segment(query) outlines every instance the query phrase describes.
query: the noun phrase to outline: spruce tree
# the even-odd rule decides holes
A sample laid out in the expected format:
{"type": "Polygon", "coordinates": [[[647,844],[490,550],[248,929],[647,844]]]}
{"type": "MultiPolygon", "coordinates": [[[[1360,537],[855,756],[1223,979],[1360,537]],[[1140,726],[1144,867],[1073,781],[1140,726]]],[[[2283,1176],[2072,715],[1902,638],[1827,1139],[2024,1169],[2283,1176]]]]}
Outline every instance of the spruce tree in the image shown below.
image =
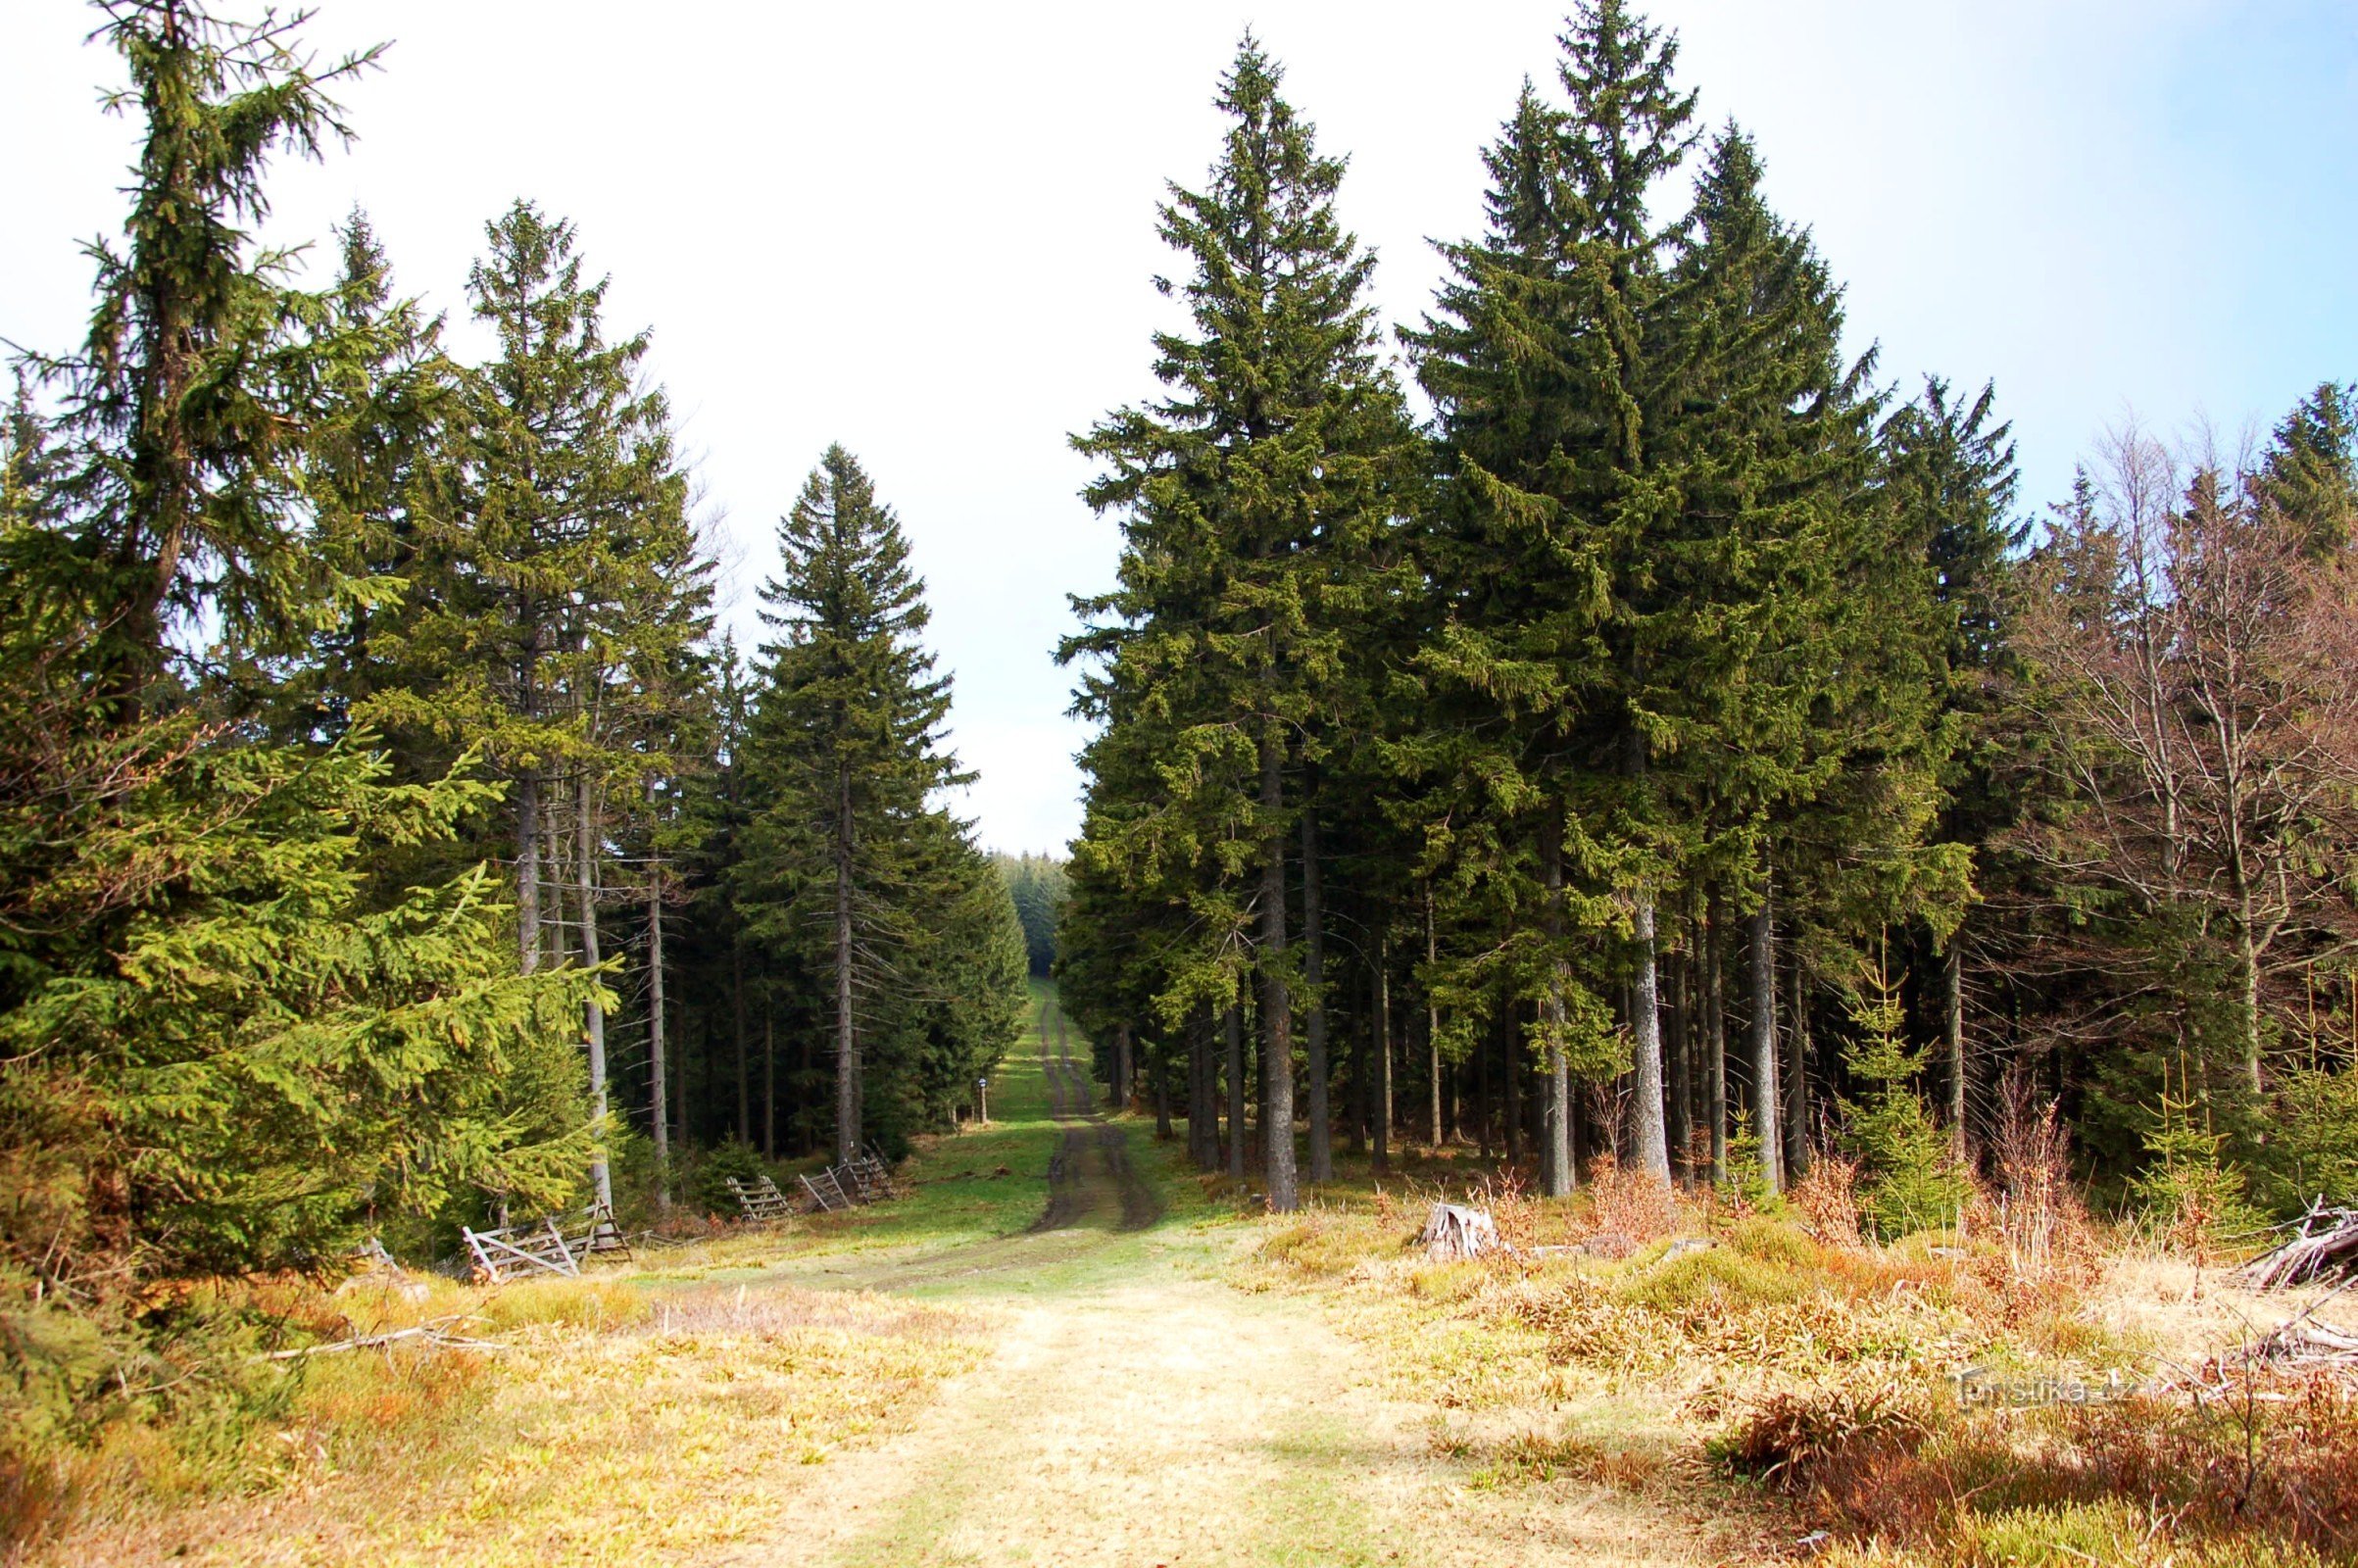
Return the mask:
{"type": "MultiPolygon", "coordinates": [[[[1162,236],[1191,266],[1185,281],[1157,285],[1185,300],[1194,331],[1156,336],[1156,374],[1172,391],[1166,401],[1116,412],[1074,444],[1107,467],[1086,495],[1095,509],[1124,513],[1123,586],[1082,610],[1112,620],[1070,652],[1120,653],[1117,674],[1154,683],[1148,704],[1177,719],[1177,754],[1191,760],[1173,792],[1175,806],[1199,813],[1224,842],[1204,968],[1233,942],[1251,941],[1259,987],[1268,1202],[1281,1211],[1296,1206],[1293,1029],[1304,980],[1289,949],[1289,847],[1298,839],[1302,777],[1331,743],[1324,731],[1351,657],[1347,622],[1379,589],[1369,564],[1372,543],[1390,519],[1389,488],[1408,447],[1400,393],[1378,358],[1374,317],[1365,297],[1375,259],[1341,224],[1334,206],[1345,166],[1318,153],[1312,128],[1280,94],[1282,72],[1248,34],[1215,99],[1231,125],[1204,190],[1173,189],[1160,213],[1162,236]]],[[[1315,1108],[1325,1112],[1323,1031],[1313,1032],[1315,1108]]],[[[1310,1140],[1321,1175],[1328,1168],[1330,1129],[1314,1120],[1310,1140]]]]}
{"type": "Polygon", "coordinates": [[[336,504],[335,423],[365,445],[385,433],[352,414],[383,403],[379,323],[343,315],[335,298],[297,291],[240,228],[266,213],[262,178],[273,152],[316,150],[337,127],[322,80],[302,64],[291,22],[232,25],[188,3],[114,6],[104,34],[129,64],[143,137],[124,250],[96,246],[99,303],[83,354],[48,367],[64,383],[56,421],[12,420],[0,526],[0,1142],[46,1152],[4,1228],[6,1290],[39,1312],[126,1304],[153,1272],[315,1267],[375,1224],[480,1211],[482,1189],[562,1202],[587,1139],[568,1029],[595,976],[520,977],[506,960],[510,914],[482,866],[423,888],[372,877],[384,856],[447,837],[498,791],[465,776],[391,786],[367,730],[272,737],[249,715],[286,710],[282,691],[253,690],[361,597],[384,598],[311,521],[336,504]]]}
{"type": "Polygon", "coordinates": [[[2353,409],[2353,390],[2347,386],[2327,381],[2302,401],[2276,426],[2260,466],[2256,486],[2266,501],[2303,533],[2312,552],[2323,557],[2348,547],[2358,523],[2358,410],[2353,409]]]}
{"type": "Polygon", "coordinates": [[[1651,541],[1667,527],[1672,497],[1658,477],[1668,316],[1661,261],[1665,236],[1646,212],[1649,188],[1685,156],[1695,98],[1672,85],[1677,43],[1610,0],[1580,6],[1561,41],[1567,109],[1547,107],[1528,84],[1490,163],[1489,234],[1444,251],[1453,270],[1423,329],[1407,335],[1440,413],[1452,537],[1437,544],[1434,565],[1449,622],[1425,662],[1431,680],[1495,704],[1505,725],[1477,727],[1483,760],[1457,763],[1460,772],[1517,782],[1489,792],[1528,845],[1517,902],[1534,909],[1550,957],[1541,997],[1541,1043],[1550,1061],[1549,1191],[1569,1190],[1569,1050],[1593,995],[1572,981],[1574,919],[1566,911],[1562,858],[1595,890],[1614,889],[1625,906],[1641,1168],[1668,1181],[1656,968],[1655,901],[1676,860],[1649,776],[1658,736],[1646,700],[1657,679],[1654,617],[1670,612],[1652,580],[1651,541]]]}
{"type": "MultiPolygon", "coordinates": [[[[1929,376],[1919,397],[1895,412],[1880,429],[1882,488],[1903,536],[1912,539],[1930,566],[1933,641],[1942,750],[1940,815],[1932,838],[1959,853],[1996,840],[2014,825],[2020,807],[2000,778],[2006,742],[2000,731],[1998,684],[2010,671],[2004,608],[2012,556],[2030,529],[2012,516],[2017,479],[2010,426],[1994,420],[1994,391],[1987,385],[1971,400],[1954,399],[1945,381],[1929,376]]],[[[1965,1027],[1963,908],[1956,906],[1959,922],[1940,944],[1942,1044],[1948,1080],[1947,1109],[1954,1152],[1961,1161],[1968,1153],[1971,1077],[1965,1027]]]]}
{"type": "Polygon", "coordinates": [[[746,744],[749,780],[759,802],[739,872],[754,929],[767,942],[796,949],[812,922],[824,924],[822,968],[835,1052],[834,1143],[847,1158],[862,1145],[861,1021],[899,951],[909,948],[942,873],[924,824],[930,796],[966,779],[941,746],[951,689],[918,640],[930,616],[899,522],[849,451],[831,446],[779,527],[781,569],[761,587],[762,618],[776,638],[761,647],[761,684],[746,744]]]}

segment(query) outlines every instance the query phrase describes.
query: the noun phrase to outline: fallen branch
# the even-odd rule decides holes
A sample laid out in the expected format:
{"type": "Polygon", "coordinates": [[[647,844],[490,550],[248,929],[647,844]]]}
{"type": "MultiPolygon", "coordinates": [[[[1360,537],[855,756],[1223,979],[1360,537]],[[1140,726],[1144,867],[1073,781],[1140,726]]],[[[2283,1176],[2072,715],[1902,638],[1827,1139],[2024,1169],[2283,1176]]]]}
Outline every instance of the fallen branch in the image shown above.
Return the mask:
{"type": "Polygon", "coordinates": [[[443,1325],[462,1319],[441,1319],[434,1323],[369,1335],[358,1336],[340,1341],[260,1354],[253,1359],[269,1361],[289,1360],[414,1342],[438,1349],[464,1349],[502,1351],[510,1348],[502,1344],[451,1334],[443,1325]]]}
{"type": "Polygon", "coordinates": [[[2297,1233],[2241,1270],[2242,1283],[2253,1290],[2271,1290],[2313,1283],[2337,1276],[2348,1278],[2358,1273],[2358,1209],[2326,1206],[2320,1199],[2297,1224],[2297,1233]]]}

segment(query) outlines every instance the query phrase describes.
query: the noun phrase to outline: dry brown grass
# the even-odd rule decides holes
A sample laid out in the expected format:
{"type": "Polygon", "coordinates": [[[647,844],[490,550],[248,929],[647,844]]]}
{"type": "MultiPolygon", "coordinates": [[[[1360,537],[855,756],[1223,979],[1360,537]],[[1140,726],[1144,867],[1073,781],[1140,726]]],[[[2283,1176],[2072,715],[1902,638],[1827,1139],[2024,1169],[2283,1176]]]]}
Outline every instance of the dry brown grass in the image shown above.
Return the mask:
{"type": "Polygon", "coordinates": [[[1557,1475],[1604,1486],[1673,1487],[1708,1446],[1728,1473],[1784,1497],[1831,1539],[1829,1562],[1908,1564],[2158,1563],[2210,1567],[2358,1563],[2358,1421],[2350,1390],[2318,1380],[2230,1381],[2235,1397],[2190,1393],[2191,1369],[2308,1305],[2315,1292],[2253,1298],[2210,1269],[2105,1232],[2066,1179],[2044,1111],[2020,1116],[1965,1234],[1916,1237],[1888,1247],[1858,1241],[1846,1166],[1821,1157],[1783,1216],[1732,1214],[1607,1174],[1568,1205],[1496,1189],[1493,1207],[1518,1254],[1435,1266],[1400,1250],[1415,1215],[1341,1209],[1277,1228],[1253,1265],[1267,1281],[1343,1294],[1373,1335],[1388,1337],[1418,1393],[1453,1421],[1436,1444],[1495,1487],[1557,1475]],[[1961,1406],[1955,1377],[1976,1366],[1995,1377],[2136,1382],[2180,1368],[2179,1388],[2106,1405],[2016,1410],[1961,1406]],[[1674,1434],[1669,1446],[1588,1437],[1534,1413],[1609,1407],[1640,1429],[1674,1434]],[[1674,1249],[1666,1238],[1701,1232],[1715,1245],[1674,1249]],[[1619,1258],[1595,1241],[1630,1236],[1619,1258]],[[1591,1243],[1575,1252],[1534,1250],[1567,1241],[1591,1243]]]}
{"type": "Polygon", "coordinates": [[[666,1559],[761,1536],[777,1519],[795,1472],[888,1420],[932,1386],[980,1359],[980,1325],[963,1314],[868,1296],[715,1286],[652,1292],[612,1277],[522,1284],[487,1291],[412,1277],[373,1280],[304,1305],[316,1334],[378,1333],[402,1324],[456,1318],[498,1350],[433,1350],[409,1343],[288,1363],[295,1384],[283,1417],[250,1439],[232,1465],[214,1453],[193,1469],[166,1432],[131,1428],[75,1456],[45,1538],[11,1556],[25,1564],[466,1564],[666,1559]]]}

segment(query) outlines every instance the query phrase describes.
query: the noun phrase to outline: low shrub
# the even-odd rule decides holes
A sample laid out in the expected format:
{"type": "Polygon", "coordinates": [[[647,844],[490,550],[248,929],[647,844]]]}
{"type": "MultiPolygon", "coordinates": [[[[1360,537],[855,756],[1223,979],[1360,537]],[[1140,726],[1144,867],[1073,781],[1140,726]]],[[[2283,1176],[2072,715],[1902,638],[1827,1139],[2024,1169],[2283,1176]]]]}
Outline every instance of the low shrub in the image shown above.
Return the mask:
{"type": "Polygon", "coordinates": [[[1842,1386],[1810,1391],[1774,1392],[1753,1401],[1726,1432],[1706,1444],[1708,1457],[1728,1471],[1790,1493],[1801,1493],[1816,1484],[1821,1469],[1838,1456],[1853,1461],[1863,1453],[1911,1453],[1933,1431],[1925,1394],[1920,1386],[1891,1381],[1867,1390],[1842,1386]]]}

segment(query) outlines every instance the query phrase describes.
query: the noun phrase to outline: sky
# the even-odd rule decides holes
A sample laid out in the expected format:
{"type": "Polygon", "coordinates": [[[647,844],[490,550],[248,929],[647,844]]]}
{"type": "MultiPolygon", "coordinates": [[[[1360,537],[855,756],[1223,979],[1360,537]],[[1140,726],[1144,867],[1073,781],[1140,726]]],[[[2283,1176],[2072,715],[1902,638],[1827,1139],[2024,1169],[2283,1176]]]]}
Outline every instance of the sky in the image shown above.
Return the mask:
{"type": "MultiPolygon", "coordinates": [[[[301,244],[361,205],[391,254],[397,287],[451,315],[458,349],[480,355],[463,291],[486,222],[520,196],[575,222],[590,270],[611,274],[610,328],[653,328],[652,371],[672,397],[723,563],[725,621],[753,641],[755,590],[775,565],[774,524],[830,440],[856,452],[903,521],[934,606],[928,640],[955,680],[954,746],[979,778],[959,807],[991,848],[1058,851],[1078,828],[1082,729],[1052,649],[1073,623],[1065,597],[1110,584],[1120,534],[1077,499],[1091,471],[1065,438],[1153,390],[1149,334],[1171,317],[1149,280],[1172,265],[1154,232],[1165,179],[1198,183],[1217,149],[1214,86],[1248,25],[1286,67],[1288,96],[1350,164],[1343,218],[1380,255],[1376,303],[1390,322],[1417,320],[1440,271],[1428,241],[1478,231],[1481,162],[1524,76],[1553,85],[1557,4],[1281,0],[1187,4],[627,4],[578,0],[323,0],[308,32],[321,55],[390,39],[383,70],[342,93],[358,142],[275,177],[270,240],[301,244]]],[[[1713,126],[1732,119],[1755,136],[1779,211],[1809,227],[1846,293],[1851,350],[1879,349],[1882,379],[1905,392],[1929,371],[1970,388],[1990,380],[2019,439],[2026,513],[2062,497],[2077,460],[2111,426],[2260,434],[2320,380],[2357,378],[2358,8],[2342,0],[1664,0],[1652,13],[1681,36],[1680,72],[1713,126]]],[[[118,63],[84,39],[99,14],[71,0],[10,0],[0,8],[0,144],[12,149],[0,241],[0,340],[55,351],[77,341],[90,295],[82,240],[119,229],[133,126],[98,109],[118,63]]]]}

